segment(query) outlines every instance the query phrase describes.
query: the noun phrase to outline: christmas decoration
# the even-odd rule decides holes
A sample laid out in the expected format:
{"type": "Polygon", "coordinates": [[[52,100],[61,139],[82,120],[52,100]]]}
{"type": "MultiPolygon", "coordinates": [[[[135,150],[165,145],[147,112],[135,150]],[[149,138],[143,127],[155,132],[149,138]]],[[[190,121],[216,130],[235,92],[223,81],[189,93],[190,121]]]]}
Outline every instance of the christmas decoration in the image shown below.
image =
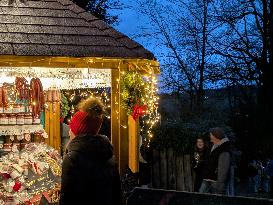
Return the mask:
{"type": "Polygon", "coordinates": [[[64,94],[62,92],[61,95],[61,122],[63,123],[65,118],[69,113],[70,109],[68,100],[64,94]]]}
{"type": "MultiPolygon", "coordinates": [[[[157,111],[158,107],[158,102],[159,98],[157,95],[157,79],[155,75],[154,75],[152,71],[147,75],[143,75],[143,76],[139,73],[135,71],[131,71],[122,74],[122,78],[120,83],[121,89],[121,106],[126,110],[127,114],[132,116],[135,121],[139,116],[143,122],[140,128],[141,133],[145,136],[149,142],[153,136],[152,132],[152,128],[158,123],[160,119],[160,115],[157,111]]],[[[120,79],[117,79],[118,84],[120,79]]]]}
{"type": "Polygon", "coordinates": [[[60,184],[61,168],[61,158],[57,151],[47,145],[42,143],[38,144],[34,143],[31,143],[26,145],[25,149],[21,151],[12,152],[0,158],[0,201],[5,202],[13,202],[16,204],[27,204],[30,202],[31,205],[35,201],[39,201],[44,193],[50,193],[52,201],[57,201],[56,194],[52,194],[53,190],[59,189],[60,184]]]}
{"type": "Polygon", "coordinates": [[[147,105],[139,106],[140,105],[135,105],[133,108],[132,116],[135,121],[138,117],[141,117],[145,115],[147,111],[147,105]]]}
{"type": "Polygon", "coordinates": [[[128,115],[132,115],[133,111],[134,113],[134,117],[137,118],[137,114],[136,116],[137,111],[135,110],[134,112],[134,109],[136,109],[142,106],[146,105],[148,98],[147,82],[143,79],[139,73],[132,71],[130,71],[123,75],[121,82],[121,105],[126,111],[128,115]]]}

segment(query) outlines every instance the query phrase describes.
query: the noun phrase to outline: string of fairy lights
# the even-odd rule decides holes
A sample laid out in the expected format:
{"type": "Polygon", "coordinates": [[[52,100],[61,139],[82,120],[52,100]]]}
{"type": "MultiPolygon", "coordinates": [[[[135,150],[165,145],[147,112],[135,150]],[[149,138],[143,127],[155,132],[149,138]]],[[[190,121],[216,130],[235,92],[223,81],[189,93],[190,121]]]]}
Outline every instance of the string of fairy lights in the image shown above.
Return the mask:
{"type": "MultiPolygon", "coordinates": [[[[116,119],[122,128],[127,129],[127,123],[121,121],[119,116],[120,114],[120,106],[121,102],[119,97],[121,93],[120,83],[125,72],[120,70],[122,61],[120,61],[118,67],[118,75],[115,83],[111,83],[111,69],[98,69],[88,68],[84,69],[54,68],[50,68],[28,67],[23,69],[14,67],[4,67],[0,68],[0,73],[2,73],[0,83],[14,81],[14,76],[33,77],[37,77],[41,78],[42,83],[46,90],[53,87],[66,92],[71,103],[78,94],[81,98],[85,98],[89,96],[93,96],[101,99],[108,110],[115,109],[116,119]],[[111,108],[111,95],[115,94],[113,101],[114,108],[111,108]],[[116,86],[115,93],[111,93],[111,85],[116,86]]],[[[154,72],[153,67],[147,64],[144,70],[150,72],[142,76],[145,81],[145,88],[147,91],[146,97],[142,99],[142,103],[147,105],[147,109],[145,114],[141,120],[144,120],[144,125],[140,129],[140,131],[146,133],[149,141],[153,136],[152,129],[160,120],[160,116],[157,111],[159,98],[157,94],[157,78],[154,72]]],[[[69,112],[73,115],[76,109],[76,105],[72,105],[69,112]]],[[[131,69],[130,66],[134,69],[138,69],[138,65],[129,65],[129,70],[131,69]]],[[[106,116],[109,120],[111,117],[111,111],[106,116]]]]}
{"type": "MultiPolygon", "coordinates": [[[[158,104],[159,98],[157,94],[158,90],[157,80],[157,76],[154,73],[151,67],[150,66],[150,71],[149,73],[145,75],[141,75],[142,79],[143,77],[143,82],[139,85],[135,85],[138,86],[143,86],[144,88],[144,95],[141,99],[141,104],[147,106],[147,109],[143,111],[144,115],[139,118],[144,122],[140,127],[140,131],[142,135],[144,135],[146,140],[148,140],[148,147],[150,141],[153,137],[153,128],[160,120],[160,115],[158,112],[158,104]]],[[[121,87],[120,86],[120,82],[124,77],[124,76],[129,73],[123,72],[118,72],[121,74],[117,80],[116,78],[117,84],[117,88],[121,87]]],[[[121,88],[119,94],[122,97],[123,94],[121,88]]],[[[133,73],[132,76],[134,78],[137,73],[133,73]]],[[[123,128],[127,128],[126,126],[122,126],[123,128]]]]}
{"type": "Polygon", "coordinates": [[[149,99],[147,103],[148,107],[148,111],[146,115],[147,115],[148,119],[145,122],[145,123],[148,127],[147,132],[149,142],[153,136],[152,130],[155,125],[160,121],[160,115],[158,112],[158,104],[159,98],[157,94],[158,91],[157,80],[156,76],[154,75],[152,71],[151,71],[149,76],[146,76],[147,82],[148,82],[148,86],[144,89],[146,89],[150,91],[150,95],[145,97],[147,97],[149,99]]]}
{"type": "MultiPolygon", "coordinates": [[[[61,91],[67,99],[68,101],[69,110],[67,116],[64,117],[67,117],[66,123],[69,124],[70,121],[72,116],[74,115],[77,110],[77,104],[83,99],[85,99],[89,97],[94,97],[100,99],[104,105],[106,109],[105,116],[107,119],[111,119],[111,111],[110,113],[111,107],[111,92],[110,94],[111,89],[110,87],[107,87],[103,88],[92,88],[69,90],[63,90],[61,91]]],[[[64,109],[64,108],[65,107],[61,108],[64,109]]]]}

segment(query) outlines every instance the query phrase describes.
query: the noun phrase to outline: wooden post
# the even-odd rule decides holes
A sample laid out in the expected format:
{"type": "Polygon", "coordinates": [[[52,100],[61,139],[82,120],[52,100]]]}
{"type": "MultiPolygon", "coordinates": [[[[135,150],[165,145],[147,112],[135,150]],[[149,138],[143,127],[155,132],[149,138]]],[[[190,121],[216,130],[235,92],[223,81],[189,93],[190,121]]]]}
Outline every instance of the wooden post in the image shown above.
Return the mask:
{"type": "MultiPolygon", "coordinates": [[[[129,137],[128,120],[128,116],[125,110],[121,107],[120,110],[120,150],[120,174],[122,175],[124,171],[126,166],[128,166],[129,162],[129,137]]],[[[126,64],[121,64],[120,67],[120,72],[126,72],[128,69],[128,65],[126,64]]],[[[122,76],[119,77],[122,78],[122,76]]]]}
{"type": "Polygon", "coordinates": [[[47,102],[48,106],[48,109],[45,110],[45,131],[46,131],[48,135],[48,139],[47,139],[44,141],[52,147],[56,149],[60,152],[61,150],[61,143],[60,116],[60,102],[56,102],[52,103],[53,102],[47,102]]]}
{"type": "Polygon", "coordinates": [[[129,168],[135,173],[139,171],[139,135],[138,120],[135,121],[132,117],[133,116],[129,116],[128,118],[128,122],[129,140],[129,168]]]}
{"type": "Polygon", "coordinates": [[[112,68],[111,73],[111,141],[113,145],[114,149],[114,153],[117,164],[118,163],[119,169],[120,171],[120,97],[119,95],[120,91],[120,87],[118,83],[119,77],[119,70],[115,68],[112,68]]]}
{"type": "Polygon", "coordinates": [[[126,165],[128,165],[129,159],[129,144],[128,121],[128,117],[124,110],[121,110],[121,114],[120,116],[121,120],[120,135],[120,173],[122,174],[125,169],[126,165]]]}
{"type": "Polygon", "coordinates": [[[47,103],[48,107],[49,108],[45,109],[45,130],[48,135],[48,137],[49,138],[45,139],[45,143],[49,145],[50,145],[50,134],[49,136],[50,130],[50,124],[49,126],[50,120],[50,107],[49,109],[50,103],[47,103]]]}
{"type": "Polygon", "coordinates": [[[60,110],[60,108],[61,110],[60,105],[61,107],[60,102],[55,102],[57,103],[53,103],[54,109],[54,123],[55,125],[53,129],[54,129],[54,148],[58,150],[60,153],[61,151],[61,135],[60,131],[61,133],[60,120],[60,112],[61,114],[60,110]]]}

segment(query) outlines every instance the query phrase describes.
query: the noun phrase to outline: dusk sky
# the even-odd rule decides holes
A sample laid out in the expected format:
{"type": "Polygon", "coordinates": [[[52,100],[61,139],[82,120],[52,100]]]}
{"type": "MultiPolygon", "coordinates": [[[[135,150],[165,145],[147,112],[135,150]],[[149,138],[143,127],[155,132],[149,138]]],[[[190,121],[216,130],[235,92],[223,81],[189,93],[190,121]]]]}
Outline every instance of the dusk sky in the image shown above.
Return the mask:
{"type": "Polygon", "coordinates": [[[117,30],[123,33],[131,38],[141,44],[147,49],[154,53],[154,54],[159,61],[161,60],[159,56],[157,55],[161,49],[157,46],[153,39],[149,38],[150,37],[140,38],[136,38],[137,35],[141,34],[141,27],[151,27],[150,24],[149,19],[145,16],[139,13],[140,5],[137,4],[136,1],[132,0],[120,0],[120,2],[124,4],[125,8],[121,11],[117,11],[117,12],[119,16],[120,22],[119,24],[114,26],[117,30]]]}

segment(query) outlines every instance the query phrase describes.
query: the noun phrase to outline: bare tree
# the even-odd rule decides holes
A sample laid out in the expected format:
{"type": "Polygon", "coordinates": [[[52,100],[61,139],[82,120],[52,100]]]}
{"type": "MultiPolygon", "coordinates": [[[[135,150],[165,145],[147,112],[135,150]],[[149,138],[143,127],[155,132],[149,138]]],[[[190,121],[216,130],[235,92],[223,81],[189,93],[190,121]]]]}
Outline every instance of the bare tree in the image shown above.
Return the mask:
{"type": "Polygon", "coordinates": [[[218,71],[220,78],[224,77],[230,80],[244,84],[255,85],[258,89],[258,105],[260,116],[260,122],[268,128],[273,126],[267,126],[273,123],[273,96],[272,98],[273,78],[273,0],[252,0],[222,1],[218,0],[214,5],[214,16],[216,25],[220,25],[217,30],[215,41],[210,45],[214,50],[217,55],[219,55],[228,66],[222,66],[226,69],[218,71]]]}
{"type": "Polygon", "coordinates": [[[168,51],[168,56],[164,57],[163,73],[162,77],[165,87],[174,90],[178,93],[186,94],[189,96],[192,109],[198,108],[202,108],[204,100],[204,88],[207,77],[206,76],[211,56],[210,52],[207,46],[207,38],[211,21],[209,20],[208,11],[211,1],[207,0],[200,0],[182,1],[168,0],[163,2],[154,0],[153,1],[147,0],[145,1],[141,1],[141,13],[148,16],[155,28],[154,33],[150,33],[150,37],[156,37],[159,43],[163,44],[168,51]]]}

